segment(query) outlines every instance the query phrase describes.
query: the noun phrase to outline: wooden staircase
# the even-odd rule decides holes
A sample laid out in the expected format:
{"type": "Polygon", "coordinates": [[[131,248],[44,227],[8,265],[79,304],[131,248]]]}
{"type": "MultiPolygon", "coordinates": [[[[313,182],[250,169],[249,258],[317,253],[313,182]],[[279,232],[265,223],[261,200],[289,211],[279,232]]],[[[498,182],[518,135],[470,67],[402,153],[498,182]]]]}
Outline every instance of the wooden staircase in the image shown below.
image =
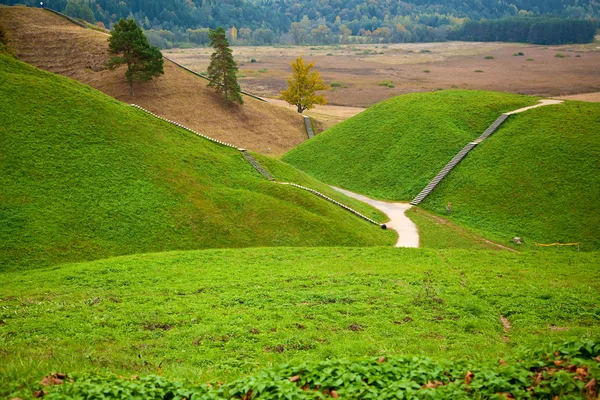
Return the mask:
{"type": "Polygon", "coordinates": [[[484,140],[490,136],[509,118],[510,114],[504,113],[491,124],[481,136],[474,141],[469,143],[455,156],[446,165],[429,183],[411,202],[412,205],[417,205],[421,203],[437,186],[451,171],[471,150],[484,140]]]}

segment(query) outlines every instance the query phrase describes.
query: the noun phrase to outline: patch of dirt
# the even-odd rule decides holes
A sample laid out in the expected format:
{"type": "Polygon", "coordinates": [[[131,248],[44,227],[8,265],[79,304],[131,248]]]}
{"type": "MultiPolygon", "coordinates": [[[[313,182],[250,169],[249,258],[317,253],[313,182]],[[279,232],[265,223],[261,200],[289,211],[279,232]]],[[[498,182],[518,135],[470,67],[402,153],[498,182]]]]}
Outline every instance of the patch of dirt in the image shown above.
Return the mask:
{"type": "Polygon", "coordinates": [[[142,327],[146,330],[151,330],[149,331],[158,330],[169,330],[173,328],[173,325],[169,324],[155,323],[147,323],[142,327]]]}
{"type": "Polygon", "coordinates": [[[262,153],[281,154],[307,139],[303,120],[297,113],[245,96],[243,106],[225,104],[207,85],[207,81],[192,74],[165,60],[164,75],[149,82],[135,84],[135,96],[131,98],[124,74],[124,66],[113,71],[105,69],[104,64],[109,58],[106,34],[77,26],[58,16],[42,9],[19,7],[1,7],[0,12],[0,23],[6,31],[9,46],[21,60],[42,69],[69,77],[89,85],[123,102],[136,104],[161,116],[178,122],[208,136],[262,153]]]}
{"type": "Polygon", "coordinates": [[[509,333],[511,327],[510,323],[508,319],[501,315],[500,314],[500,319],[502,323],[503,327],[505,333],[509,333]]]}
{"type": "Polygon", "coordinates": [[[572,95],[562,96],[558,97],[558,99],[565,100],[583,101],[586,102],[600,102],[600,92],[595,92],[593,93],[588,93],[572,95]]]}

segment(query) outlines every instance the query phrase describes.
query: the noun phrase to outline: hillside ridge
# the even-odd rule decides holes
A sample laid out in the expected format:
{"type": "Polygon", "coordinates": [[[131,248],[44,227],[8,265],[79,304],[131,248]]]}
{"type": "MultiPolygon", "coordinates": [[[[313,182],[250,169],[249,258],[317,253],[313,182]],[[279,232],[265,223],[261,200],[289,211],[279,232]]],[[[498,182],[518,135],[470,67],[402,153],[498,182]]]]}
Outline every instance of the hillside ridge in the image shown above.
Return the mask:
{"type": "MultiPolygon", "coordinates": [[[[10,81],[10,85],[0,85],[0,96],[8,107],[0,108],[0,157],[0,269],[24,269],[60,263],[96,259],[125,254],[206,248],[270,246],[387,245],[392,243],[394,234],[377,229],[343,209],[302,191],[268,182],[246,161],[238,149],[202,140],[180,128],[180,124],[162,121],[73,80],[36,69],[8,56],[0,56],[0,81],[10,81]]],[[[269,163],[281,180],[292,180],[316,189],[375,218],[383,218],[382,214],[363,204],[335,194],[323,184],[276,160],[269,163]]]]}
{"type": "Polygon", "coordinates": [[[146,83],[136,83],[136,96],[129,96],[122,68],[110,71],[103,65],[109,58],[105,33],[79,27],[57,15],[41,9],[21,7],[0,7],[0,23],[6,32],[9,46],[21,60],[42,69],[69,77],[91,86],[119,100],[129,103],[134,102],[147,109],[214,137],[260,153],[281,154],[306,140],[307,136],[302,117],[292,111],[249,97],[244,106],[228,105],[210,89],[206,87],[205,81],[171,63],[165,63],[163,76],[146,83]]]}

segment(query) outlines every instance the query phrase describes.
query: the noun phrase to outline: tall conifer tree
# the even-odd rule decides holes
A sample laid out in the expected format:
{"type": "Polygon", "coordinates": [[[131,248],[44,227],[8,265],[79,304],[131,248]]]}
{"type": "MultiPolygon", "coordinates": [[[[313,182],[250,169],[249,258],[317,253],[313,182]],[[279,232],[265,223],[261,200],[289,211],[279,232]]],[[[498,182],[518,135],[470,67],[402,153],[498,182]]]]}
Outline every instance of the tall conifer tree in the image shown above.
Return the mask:
{"type": "Polygon", "coordinates": [[[221,94],[228,102],[237,102],[243,105],[243,100],[241,96],[241,90],[237,80],[236,73],[238,69],[237,65],[233,58],[232,51],[230,47],[223,27],[215,29],[209,32],[210,44],[215,50],[212,54],[210,63],[208,69],[208,76],[210,80],[209,87],[214,87],[217,93],[221,94]]]}
{"type": "Polygon", "coordinates": [[[155,77],[164,73],[163,66],[163,59],[162,54],[158,48],[150,45],[142,30],[133,19],[126,20],[121,19],[114,27],[108,40],[110,53],[115,54],[106,65],[111,69],[123,64],[127,65],[126,77],[130,85],[130,95],[133,96],[134,92],[133,81],[148,81],[155,77]]]}

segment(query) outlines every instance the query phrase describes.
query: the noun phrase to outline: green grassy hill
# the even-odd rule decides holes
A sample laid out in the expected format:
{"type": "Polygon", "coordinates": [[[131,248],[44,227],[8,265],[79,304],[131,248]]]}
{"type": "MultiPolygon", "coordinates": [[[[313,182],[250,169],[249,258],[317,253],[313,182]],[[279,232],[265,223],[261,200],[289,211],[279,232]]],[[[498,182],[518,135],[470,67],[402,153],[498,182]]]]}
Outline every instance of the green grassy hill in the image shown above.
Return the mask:
{"type": "Polygon", "coordinates": [[[412,200],[458,151],[466,144],[480,135],[502,113],[536,103],[536,98],[510,94],[473,91],[440,91],[432,93],[419,93],[400,96],[383,102],[305,142],[284,155],[283,160],[325,182],[377,198],[393,200],[412,200]]]}
{"type": "Polygon", "coordinates": [[[543,107],[512,116],[500,130],[470,153],[421,205],[425,209],[440,213],[445,212],[445,204],[449,201],[453,203],[452,221],[505,244],[515,236],[521,236],[525,243],[524,248],[533,249],[533,242],[545,243],[562,242],[581,242],[583,250],[599,250],[600,244],[600,103],[567,102],[558,106],[543,107]]]}
{"type": "MultiPolygon", "coordinates": [[[[360,246],[387,245],[394,242],[394,236],[311,194],[264,180],[244,159],[239,151],[214,144],[144,113],[77,82],[36,69],[7,56],[0,56],[0,262],[0,269],[18,266],[31,267],[69,261],[97,259],[117,255],[180,249],[262,246],[360,246]]],[[[371,208],[330,191],[329,195],[380,220],[384,217],[371,208]]],[[[284,164],[275,176],[282,180],[300,174],[284,164]]],[[[304,183],[327,192],[327,188],[314,179],[304,176],[304,183]]]]}
{"type": "Polygon", "coordinates": [[[456,357],[487,361],[508,356],[520,345],[539,345],[555,341],[598,337],[599,327],[600,258],[598,253],[542,254],[482,251],[375,248],[279,248],[275,249],[224,249],[137,255],[32,270],[0,273],[0,389],[27,387],[51,371],[73,374],[87,372],[138,375],[162,373],[166,378],[189,379],[199,383],[214,379],[228,381],[273,365],[353,357],[407,356],[456,357]],[[511,326],[503,326],[501,315],[511,326]]]}

